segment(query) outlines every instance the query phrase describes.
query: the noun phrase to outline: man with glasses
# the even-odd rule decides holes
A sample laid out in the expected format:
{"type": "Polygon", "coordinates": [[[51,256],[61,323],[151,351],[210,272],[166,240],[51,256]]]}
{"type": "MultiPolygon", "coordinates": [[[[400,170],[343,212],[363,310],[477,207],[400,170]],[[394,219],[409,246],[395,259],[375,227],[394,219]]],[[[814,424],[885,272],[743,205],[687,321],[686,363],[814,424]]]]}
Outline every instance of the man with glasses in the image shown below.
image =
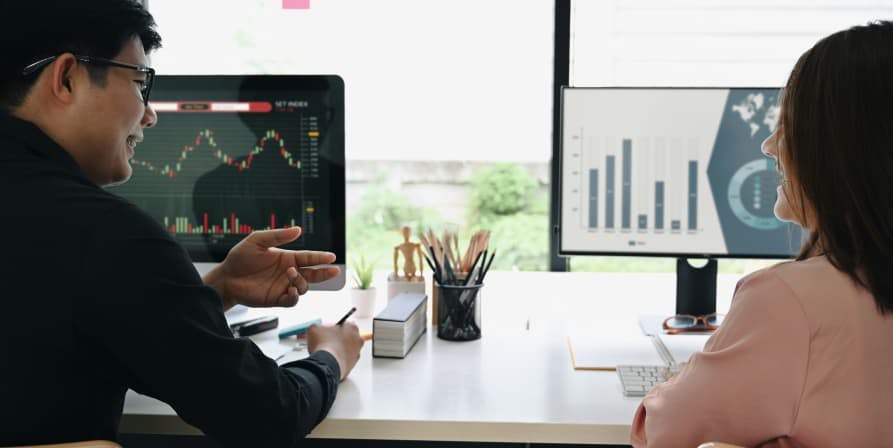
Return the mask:
{"type": "MultiPolygon", "coordinates": [[[[146,79],[140,83],[140,90],[144,105],[148,107],[148,99],[154,79],[155,71],[150,67],[139,66],[109,59],[99,57],[81,56],[74,55],[79,62],[101,66],[107,66],[125,68],[133,70],[146,75],[146,79]]],[[[22,76],[26,77],[41,70],[45,66],[50,64],[56,60],[59,56],[50,56],[28,65],[22,71],[22,76]]]]}
{"type": "Polygon", "coordinates": [[[0,258],[0,280],[5,288],[0,296],[0,355],[0,446],[117,438],[124,396],[128,388],[169,403],[183,418],[223,446],[294,447],[325,416],[334,399],[338,384],[355,365],[363,342],[355,325],[310,328],[308,358],[279,367],[248,340],[233,338],[222,312],[236,304],[252,306],[293,306],[311,283],[331,278],[339,273],[335,267],[312,268],[334,262],[334,254],[323,252],[294,252],[274,248],[300,237],[300,228],[253,233],[240,243],[219,266],[202,280],[183,249],[147,214],[102,188],[126,181],[132,174],[130,163],[145,130],[158,120],[149,100],[154,74],[145,54],[161,46],[152,18],[136,0],[45,1],[0,2],[0,169],[1,233],[7,237],[0,258]]]}

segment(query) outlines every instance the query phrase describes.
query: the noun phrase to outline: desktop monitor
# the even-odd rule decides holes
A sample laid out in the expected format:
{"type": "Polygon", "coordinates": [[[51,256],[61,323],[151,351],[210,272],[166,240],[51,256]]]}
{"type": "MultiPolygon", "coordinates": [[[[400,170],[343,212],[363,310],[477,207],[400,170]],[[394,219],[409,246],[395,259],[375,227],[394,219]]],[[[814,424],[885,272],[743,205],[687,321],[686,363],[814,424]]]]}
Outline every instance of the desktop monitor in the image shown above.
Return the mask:
{"type": "Polygon", "coordinates": [[[194,262],[216,262],[222,260],[233,246],[252,231],[300,226],[303,232],[299,239],[283,248],[332,251],[342,266],[342,276],[314,289],[340,289],[344,283],[345,236],[344,85],[340,77],[326,75],[276,76],[253,75],[249,76],[157,76],[150,103],[158,115],[157,125],[144,131],[145,137],[131,161],[133,172],[131,180],[111,190],[136,204],[156,219],[188,252],[194,262]]]}
{"type": "MultiPolygon", "coordinates": [[[[775,130],[780,112],[778,88],[564,88],[562,92],[559,253],[563,255],[623,255],[689,258],[788,258],[798,251],[802,237],[800,227],[777,220],[773,211],[780,179],[774,161],[760,153],[761,142],[775,130]]],[[[715,298],[715,260],[712,273],[706,273],[706,280],[696,280],[697,273],[680,274],[679,283],[687,283],[689,277],[709,291],[711,274],[715,298]]]]}

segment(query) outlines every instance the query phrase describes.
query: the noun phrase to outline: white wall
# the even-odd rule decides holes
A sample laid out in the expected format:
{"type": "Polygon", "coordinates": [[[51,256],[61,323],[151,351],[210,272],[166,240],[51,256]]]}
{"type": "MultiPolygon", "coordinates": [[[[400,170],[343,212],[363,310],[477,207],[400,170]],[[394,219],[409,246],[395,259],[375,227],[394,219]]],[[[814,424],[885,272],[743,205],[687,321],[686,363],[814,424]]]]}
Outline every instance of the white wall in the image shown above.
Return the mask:
{"type": "Polygon", "coordinates": [[[893,3],[889,0],[581,0],[572,2],[572,24],[570,84],[576,86],[660,86],[777,87],[783,85],[797,58],[819,39],[833,32],[873,20],[893,18],[893,3]]]}
{"type": "Polygon", "coordinates": [[[412,160],[549,161],[551,154],[551,126],[552,50],[554,14],[552,1],[482,0],[427,1],[421,0],[312,0],[308,10],[283,10],[281,0],[241,0],[233,3],[216,0],[150,0],[149,5],[165,44],[151,59],[160,74],[335,73],[345,78],[347,107],[346,126],[348,160],[412,160]]]}

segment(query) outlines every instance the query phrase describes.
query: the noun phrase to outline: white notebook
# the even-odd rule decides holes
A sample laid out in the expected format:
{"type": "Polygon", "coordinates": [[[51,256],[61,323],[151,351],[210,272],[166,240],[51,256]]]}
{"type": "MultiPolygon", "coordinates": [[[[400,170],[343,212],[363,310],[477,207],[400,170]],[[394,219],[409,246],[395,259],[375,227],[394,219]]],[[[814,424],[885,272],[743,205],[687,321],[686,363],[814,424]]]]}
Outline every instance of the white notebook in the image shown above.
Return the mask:
{"type": "Polygon", "coordinates": [[[664,365],[669,363],[661,357],[650,335],[614,335],[578,333],[568,336],[568,344],[573,368],[577,370],[616,370],[616,365],[664,365]]]}
{"type": "Polygon", "coordinates": [[[702,349],[709,335],[670,335],[652,336],[641,334],[614,334],[577,332],[568,336],[568,344],[572,366],[576,370],[616,370],[617,365],[646,365],[671,366],[688,361],[692,354],[702,349]]]}

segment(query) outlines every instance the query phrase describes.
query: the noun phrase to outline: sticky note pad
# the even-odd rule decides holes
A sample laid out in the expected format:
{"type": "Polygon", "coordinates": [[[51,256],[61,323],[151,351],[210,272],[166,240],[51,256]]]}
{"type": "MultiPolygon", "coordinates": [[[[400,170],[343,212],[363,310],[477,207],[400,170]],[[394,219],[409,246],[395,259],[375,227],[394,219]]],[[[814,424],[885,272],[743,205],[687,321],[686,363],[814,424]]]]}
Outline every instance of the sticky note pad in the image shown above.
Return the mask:
{"type": "Polygon", "coordinates": [[[310,9],[310,0],[282,0],[282,9],[310,9]]]}
{"type": "Polygon", "coordinates": [[[279,330],[278,337],[281,339],[289,337],[306,333],[307,329],[311,326],[315,324],[321,324],[322,321],[320,317],[312,320],[289,326],[284,327],[279,330]]]}

